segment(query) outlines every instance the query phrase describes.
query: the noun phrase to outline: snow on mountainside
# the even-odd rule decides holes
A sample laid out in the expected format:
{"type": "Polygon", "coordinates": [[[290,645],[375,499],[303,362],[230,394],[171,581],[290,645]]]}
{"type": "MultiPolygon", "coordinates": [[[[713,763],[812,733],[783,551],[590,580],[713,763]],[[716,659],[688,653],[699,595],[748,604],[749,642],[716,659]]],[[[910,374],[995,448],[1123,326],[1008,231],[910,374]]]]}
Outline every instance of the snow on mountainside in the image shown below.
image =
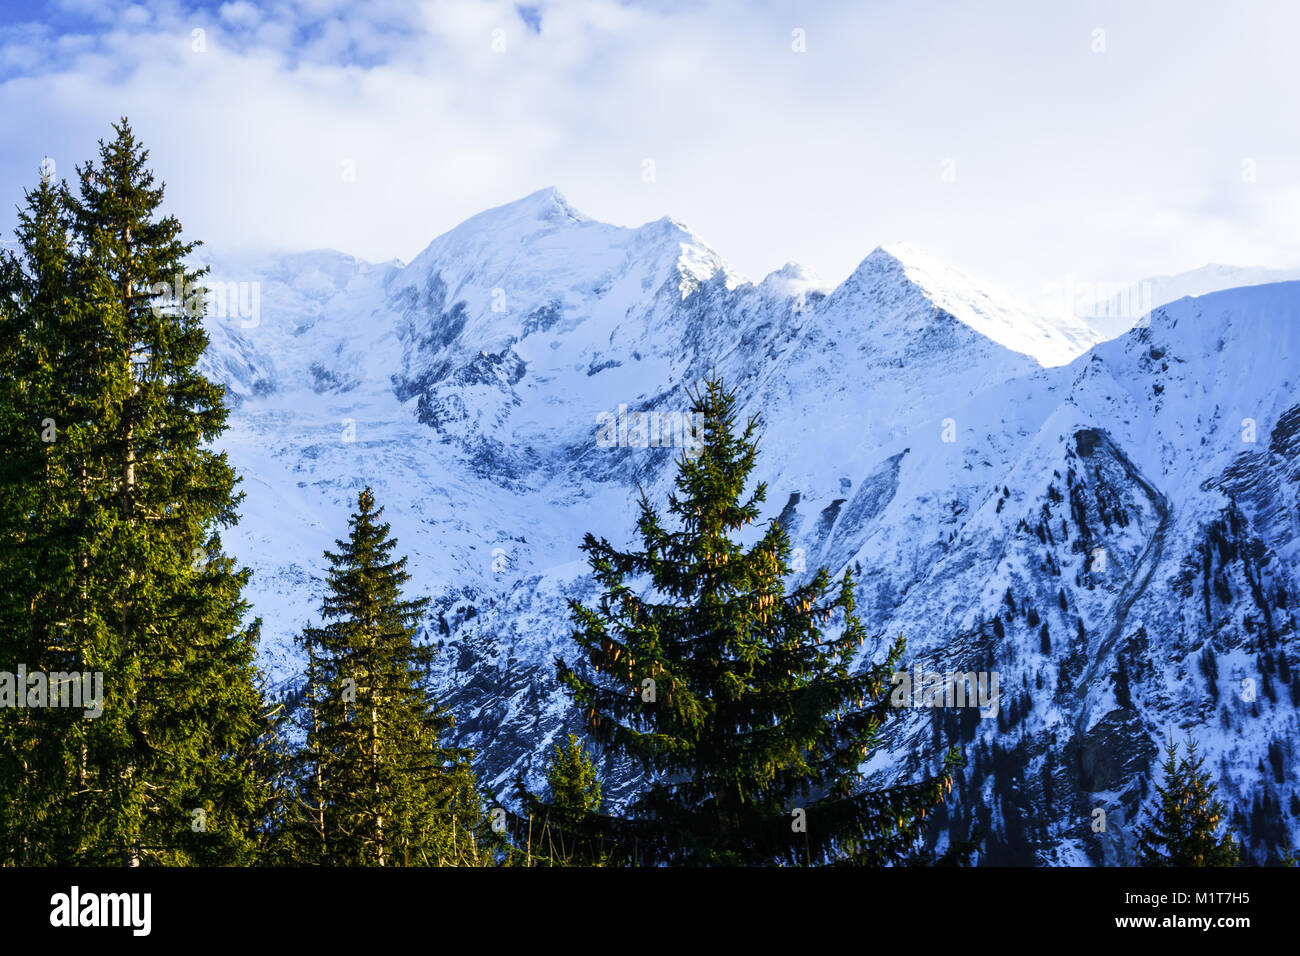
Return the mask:
{"type": "Polygon", "coordinates": [[[1200,268],[1170,276],[1155,276],[1142,280],[1140,284],[1149,284],[1152,303],[1157,307],[1187,296],[1199,296],[1228,289],[1300,280],[1300,269],[1272,269],[1210,264],[1200,268]]]}
{"type": "Polygon", "coordinates": [[[947,311],[980,334],[1009,349],[1032,356],[1045,366],[1064,365],[1103,338],[1085,322],[1069,315],[1050,320],[1013,301],[1009,294],[980,283],[960,271],[935,260],[905,243],[895,243],[877,250],[898,262],[907,280],[916,285],[938,307],[947,311]]]}
{"type": "MultiPolygon", "coordinates": [[[[987,862],[1129,861],[1132,819],[1148,788],[1156,746],[1172,727],[1191,730],[1204,745],[1250,847],[1262,856],[1299,828],[1293,784],[1300,694],[1294,614],[1299,596],[1300,399],[1295,386],[1300,282],[1262,286],[1171,302],[1123,338],[1093,346],[1087,327],[1042,320],[905,246],[876,249],[834,290],[792,263],[755,284],[735,275],[691,230],[667,218],[631,230],[599,223],[574,210],[555,189],[475,216],[436,240],[409,264],[370,265],[335,252],[212,260],[213,279],[257,289],[259,306],[210,316],[206,370],[228,387],[233,411],[222,445],[244,479],[243,521],[227,535],[227,547],[256,572],[248,594],[263,621],[263,664],[274,681],[292,686],[298,663],[291,638],[318,610],[325,550],[342,534],[359,488],[373,485],[421,591],[435,598],[425,632],[443,647],[434,678],[456,714],[461,741],[477,749],[481,781],[504,800],[517,770],[534,782],[549,741],[580,726],[554,679],[554,655],[571,656],[565,599],[594,597],[578,545],[586,531],[628,543],[637,485],[661,503],[672,484],[674,458],[691,439],[685,388],[716,368],[764,423],[758,471],[768,484],[767,517],[785,522],[807,570],[861,568],[860,614],[880,636],[907,635],[909,661],[935,670],[997,672],[1001,705],[982,719],[973,709],[903,709],[886,726],[888,750],[865,769],[875,778],[925,772],[938,740],[962,741],[969,764],[933,835],[939,845],[979,824],[989,831],[987,862]],[[1109,816],[1104,834],[1089,829],[1097,806],[1109,816]],[[1254,701],[1241,700],[1246,678],[1259,688],[1254,701]]],[[[611,798],[622,799],[637,782],[637,769],[606,764],[611,798]]]]}
{"type": "Polygon", "coordinates": [[[1300,280],[1300,269],[1267,269],[1210,264],[1197,269],[1173,275],[1148,277],[1129,283],[1077,283],[1069,278],[1065,283],[1048,285],[1042,308],[1048,313],[1074,316],[1107,339],[1122,335],[1156,308],[1188,296],[1198,296],[1229,289],[1300,280]]]}
{"type": "MultiPolygon", "coordinates": [[[[924,712],[975,750],[953,812],[962,833],[974,822],[999,832],[989,849],[992,862],[1046,860],[1071,838],[1090,837],[1090,813],[1104,809],[1109,827],[1086,846],[1091,860],[1112,863],[1132,860],[1132,818],[1146,796],[1157,743],[1172,727],[1192,732],[1220,773],[1229,805],[1241,811],[1235,829],[1264,844],[1296,829],[1296,807],[1290,806],[1300,682],[1288,667],[1296,652],[1294,609],[1297,580],[1295,467],[1286,460],[1300,416],[1294,371],[1300,343],[1300,284],[1291,283],[1176,302],[1152,315],[1149,327],[1097,348],[1068,368],[1068,387],[1045,377],[1018,397],[1011,389],[991,412],[1001,417],[1056,388],[1049,414],[970,508],[975,513],[938,548],[880,626],[884,632],[918,635],[910,650],[935,670],[999,672],[1004,699],[995,720],[959,728],[948,712],[924,712]],[[1243,680],[1271,688],[1244,701],[1243,680]]],[[[978,414],[966,443],[986,454],[1006,434],[978,414]]],[[[900,750],[924,738],[923,720],[892,729],[900,750]]]]}

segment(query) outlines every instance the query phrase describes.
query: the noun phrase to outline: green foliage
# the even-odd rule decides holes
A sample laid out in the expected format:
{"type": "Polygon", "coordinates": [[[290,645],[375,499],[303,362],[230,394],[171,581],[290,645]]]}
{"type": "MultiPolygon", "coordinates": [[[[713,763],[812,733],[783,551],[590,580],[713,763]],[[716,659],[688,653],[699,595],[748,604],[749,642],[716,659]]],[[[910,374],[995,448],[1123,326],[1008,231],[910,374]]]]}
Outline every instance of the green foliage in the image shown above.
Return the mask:
{"type": "Polygon", "coordinates": [[[547,768],[547,778],[553,805],[567,811],[582,813],[598,811],[602,801],[602,787],[594,761],[586,751],[577,735],[570,734],[565,745],[557,743],[547,768]]]}
{"type": "Polygon", "coordinates": [[[528,791],[521,776],[516,781],[516,792],[525,809],[523,816],[500,810],[506,817],[508,830],[504,837],[503,864],[509,866],[603,866],[617,861],[616,848],[604,832],[595,832],[590,825],[593,820],[610,820],[599,815],[602,799],[602,786],[594,760],[577,735],[570,734],[565,742],[555,744],[545,768],[550,800],[543,801],[528,791]]]}
{"type": "MultiPolygon", "coordinates": [[[[0,669],[13,673],[20,663],[36,671],[69,671],[79,659],[76,635],[68,635],[64,613],[73,601],[68,553],[72,516],[62,489],[69,484],[67,447],[40,440],[50,408],[66,408],[78,399],[58,355],[60,343],[56,331],[64,314],[75,319],[70,272],[72,201],[63,185],[45,182],[26,195],[27,208],[19,210],[18,255],[6,252],[0,262],[0,445],[5,451],[0,457],[0,669]]],[[[80,745],[82,713],[51,709],[6,709],[0,712],[0,854],[6,862],[46,862],[49,848],[67,824],[62,806],[68,774],[64,754],[80,745]]]]}
{"type": "Polygon", "coordinates": [[[416,643],[417,626],[429,600],[403,600],[401,590],[409,579],[405,557],[393,559],[394,541],[369,488],[360,493],[347,540],[338,540],[338,552],[325,552],[330,564],[327,593],[321,609],[324,626],[306,629],[301,639],[309,660],[305,705],[309,723],[299,786],[302,802],[296,818],[298,859],[329,865],[406,866],[468,864],[482,861],[482,814],[468,752],[441,744],[452,723],[451,717],[428,697],[423,678],[434,652],[428,644],[416,643]]]}
{"type": "Polygon", "coordinates": [[[0,519],[0,669],[103,674],[103,714],[95,719],[65,708],[0,712],[0,857],[31,864],[243,863],[253,858],[259,785],[254,767],[265,726],[254,658],[258,630],[240,594],[249,574],[222,553],[218,531],[236,521],[236,479],[224,456],[210,449],[227,421],[222,390],[196,367],[206,345],[201,305],[187,309],[155,290],[200,278],[185,262],[198,243],[182,241],[179,221],[159,213],[164,193],[146,166],[147,155],[124,119],[95,161],[78,168],[78,194],[46,181],[29,194],[17,230],[18,254],[5,257],[0,277],[0,519]]]}
{"type": "Polygon", "coordinates": [[[852,572],[835,583],[823,567],[805,583],[786,590],[791,547],[784,527],[774,520],[748,549],[730,537],[756,521],[766,492],[762,483],[744,497],[757,457],[755,420],[736,433],[736,396],[714,378],[692,397],[693,411],[704,418],[704,442],[698,456],[683,455],[668,511],[677,526],[669,528],[643,493],[637,525],[642,547],[625,553],[588,533],[583,546],[602,595],[595,607],[570,602],[584,665],[557,660],[558,674],[597,740],[647,767],[653,780],[621,818],[587,812],[569,831],[607,850],[613,860],[641,863],[746,864],[849,862],[875,864],[905,860],[916,845],[926,816],[950,788],[955,753],[935,779],[874,791],[862,789],[859,768],[869,755],[889,709],[888,687],[904,652],[901,636],[877,664],[856,660],[868,637],[856,614],[852,572]]]}
{"type": "Polygon", "coordinates": [[[1219,867],[1236,866],[1239,861],[1239,847],[1229,831],[1219,838],[1216,834],[1225,816],[1225,806],[1214,797],[1217,787],[1202,768],[1204,757],[1197,755],[1194,741],[1187,744],[1187,756],[1179,759],[1172,734],[1163,766],[1164,782],[1156,787],[1157,804],[1139,830],[1137,854],[1139,865],[1149,867],[1219,867]]]}

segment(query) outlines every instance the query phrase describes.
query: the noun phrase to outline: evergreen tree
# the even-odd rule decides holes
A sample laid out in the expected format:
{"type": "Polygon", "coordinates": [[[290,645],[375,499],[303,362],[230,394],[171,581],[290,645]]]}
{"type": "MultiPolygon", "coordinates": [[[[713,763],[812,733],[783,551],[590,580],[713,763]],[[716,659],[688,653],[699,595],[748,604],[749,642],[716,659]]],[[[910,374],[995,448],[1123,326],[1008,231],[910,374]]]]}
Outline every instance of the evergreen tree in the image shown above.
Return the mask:
{"type": "Polygon", "coordinates": [[[584,832],[583,824],[599,812],[602,801],[602,786],[594,760],[584,747],[577,735],[570,734],[564,744],[556,743],[545,768],[550,800],[545,803],[528,792],[521,774],[516,783],[516,791],[528,812],[527,817],[513,816],[512,821],[515,839],[506,857],[508,863],[529,866],[604,866],[612,859],[604,833],[591,840],[591,834],[584,832]]]}
{"type": "MultiPolygon", "coordinates": [[[[103,864],[248,862],[253,852],[259,788],[254,763],[264,725],[254,657],[258,625],[247,623],[241,592],[249,574],[221,553],[219,529],[236,521],[236,475],[210,444],[226,426],[222,390],[197,370],[205,345],[202,295],[183,295],[202,275],[185,264],[198,243],[182,241],[179,221],[159,214],[164,192],[146,166],[147,155],[124,120],[93,162],[78,168],[79,196],[46,182],[30,199],[18,232],[22,261],[4,268],[5,365],[22,377],[0,397],[6,433],[0,579],[6,583],[5,623],[17,606],[42,607],[3,656],[102,677],[103,711],[98,718],[69,720],[53,736],[60,758],[44,779],[64,797],[37,857],[23,850],[28,861],[103,864]]],[[[52,724],[73,715],[66,713],[35,718],[52,724]]],[[[19,816],[11,826],[42,823],[19,816]]],[[[18,782],[6,772],[5,790],[18,782]]]]}
{"type": "Polygon", "coordinates": [[[736,434],[736,396],[713,378],[692,399],[692,409],[704,422],[703,446],[696,455],[683,455],[668,510],[678,526],[670,529],[643,493],[638,521],[641,549],[625,553],[588,533],[583,546],[603,595],[593,608],[571,601],[576,640],[590,667],[557,660],[559,675],[598,741],[643,763],[653,778],[622,819],[587,813],[577,829],[637,863],[744,864],[848,862],[876,864],[910,857],[929,812],[951,787],[952,753],[937,777],[880,790],[862,790],[860,772],[889,710],[889,687],[904,650],[901,635],[878,663],[853,664],[868,635],[855,615],[854,580],[849,570],[836,585],[825,568],[787,592],[791,547],[784,526],[773,520],[753,547],[744,548],[729,536],[756,522],[766,493],[763,483],[743,497],[757,458],[755,419],[736,434]],[[648,587],[633,590],[636,579],[648,579],[648,587]]]}
{"type": "Polygon", "coordinates": [[[481,858],[482,818],[468,751],[446,746],[441,740],[454,723],[448,713],[429,699],[424,676],[434,653],[432,645],[416,642],[417,626],[428,604],[427,598],[404,600],[400,591],[409,579],[405,557],[394,559],[395,542],[369,487],[360,493],[347,540],[338,540],[338,552],[325,552],[330,565],[320,628],[308,628],[301,637],[309,659],[306,698],[309,721],[301,793],[301,856],[328,865],[419,866],[473,863],[481,858]]]}
{"type": "Polygon", "coordinates": [[[1141,866],[1237,866],[1240,850],[1229,831],[1220,838],[1216,834],[1225,815],[1225,806],[1214,797],[1218,786],[1211,782],[1209,772],[1201,769],[1204,758],[1197,755],[1194,742],[1187,743],[1187,756],[1179,758],[1171,735],[1163,766],[1164,782],[1156,787],[1158,804],[1139,829],[1137,855],[1141,866]]]}
{"type": "Polygon", "coordinates": [[[563,810],[579,813],[593,813],[599,810],[602,800],[602,787],[594,761],[586,751],[577,735],[570,734],[565,745],[557,743],[547,768],[547,779],[551,795],[551,804],[563,810]]]}
{"type": "Polygon", "coordinates": [[[255,769],[263,783],[258,811],[257,863],[266,866],[303,865],[323,858],[314,815],[305,802],[308,795],[301,783],[303,767],[311,765],[301,747],[295,747],[291,741],[295,722],[293,708],[300,693],[291,691],[275,702],[268,715],[269,727],[255,761],[255,769]]]}
{"type": "MultiPolygon", "coordinates": [[[[0,449],[0,644],[0,670],[15,674],[20,664],[32,672],[68,672],[80,669],[80,632],[71,630],[68,611],[77,598],[71,584],[74,569],[69,479],[75,433],[68,426],[90,416],[76,387],[75,370],[59,340],[83,312],[71,281],[71,201],[65,185],[46,178],[28,194],[16,228],[17,254],[6,252],[0,260],[0,449]]],[[[79,750],[82,712],[57,708],[15,709],[9,700],[0,712],[0,859],[27,864],[54,862],[72,822],[67,817],[68,753],[79,750]]]]}

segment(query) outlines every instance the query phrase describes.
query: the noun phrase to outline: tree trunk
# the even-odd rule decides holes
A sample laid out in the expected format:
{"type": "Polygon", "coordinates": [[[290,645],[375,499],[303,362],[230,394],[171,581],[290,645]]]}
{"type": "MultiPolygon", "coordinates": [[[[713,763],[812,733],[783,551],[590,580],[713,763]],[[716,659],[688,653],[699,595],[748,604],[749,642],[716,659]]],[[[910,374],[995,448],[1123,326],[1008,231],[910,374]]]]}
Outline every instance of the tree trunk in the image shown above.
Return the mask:
{"type": "MultiPolygon", "coordinates": [[[[131,232],[129,227],[123,232],[128,265],[125,273],[122,304],[128,335],[125,354],[126,372],[132,388],[123,405],[123,431],[124,455],[121,503],[122,518],[129,525],[133,522],[135,477],[134,432],[132,416],[135,393],[133,363],[133,324],[130,320],[133,292],[132,288],[133,278],[130,270],[131,232]]],[[[123,656],[128,662],[135,653],[131,645],[129,621],[130,613],[130,584],[135,578],[134,568],[127,573],[128,587],[123,593],[120,620],[120,633],[123,656]]],[[[133,811],[137,816],[131,823],[130,829],[135,840],[126,850],[126,867],[140,866],[140,849],[138,841],[143,822],[143,811],[133,811]]],[[[136,768],[134,759],[129,758],[124,773],[128,798],[135,781],[136,768]]],[[[133,699],[129,702],[133,719],[137,711],[137,701],[133,699]]]]}

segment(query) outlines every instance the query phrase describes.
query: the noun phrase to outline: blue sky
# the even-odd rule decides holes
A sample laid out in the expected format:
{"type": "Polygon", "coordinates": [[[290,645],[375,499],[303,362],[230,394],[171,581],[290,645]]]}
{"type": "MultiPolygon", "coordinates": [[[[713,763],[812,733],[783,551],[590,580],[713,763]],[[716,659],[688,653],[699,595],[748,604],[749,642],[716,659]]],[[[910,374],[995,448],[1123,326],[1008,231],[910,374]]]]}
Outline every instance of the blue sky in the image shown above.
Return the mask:
{"type": "Polygon", "coordinates": [[[876,245],[900,239],[1028,297],[1063,279],[1117,282],[1212,263],[1300,267],[1300,126],[1291,114],[1300,85],[1300,3],[1276,2],[865,3],[400,2],[385,0],[133,4],[113,0],[7,1],[0,9],[0,230],[10,235],[14,208],[47,154],[67,176],[124,113],[145,141],[188,233],[220,248],[337,248],[373,260],[412,257],[435,236],[473,213],[552,184],[592,217],[631,226],[669,214],[691,226],[740,272],[755,279],[793,259],[837,283],[876,245]]]}

